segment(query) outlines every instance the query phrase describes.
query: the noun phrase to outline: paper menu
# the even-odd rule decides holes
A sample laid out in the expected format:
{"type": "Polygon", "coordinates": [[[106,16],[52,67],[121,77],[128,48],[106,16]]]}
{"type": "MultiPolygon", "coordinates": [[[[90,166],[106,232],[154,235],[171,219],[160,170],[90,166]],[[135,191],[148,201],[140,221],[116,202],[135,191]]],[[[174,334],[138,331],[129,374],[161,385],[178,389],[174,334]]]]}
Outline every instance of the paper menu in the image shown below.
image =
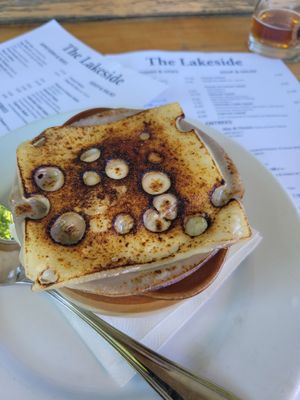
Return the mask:
{"type": "Polygon", "coordinates": [[[23,125],[58,113],[90,107],[110,106],[114,107],[123,106],[138,108],[142,107],[165,88],[164,84],[147,77],[114,61],[109,61],[99,53],[84,44],[67,32],[55,20],[50,22],[32,31],[1,44],[0,47],[0,136],[23,125]]]}
{"type": "Polygon", "coordinates": [[[238,141],[262,161],[278,178],[293,198],[300,210],[300,84],[281,61],[264,58],[253,54],[239,53],[214,53],[149,51],[107,56],[103,56],[68,33],[54,20],[33,31],[0,45],[0,136],[33,121],[66,111],[98,106],[121,106],[141,108],[176,101],[180,102],[187,116],[212,126],[238,141]]]}
{"type": "Polygon", "coordinates": [[[145,51],[108,56],[110,60],[116,60],[125,65],[168,84],[169,88],[148,105],[157,105],[173,101],[180,102],[188,118],[198,120],[213,127],[236,140],[250,151],[272,171],[287,190],[300,211],[300,84],[294,76],[282,61],[262,57],[257,55],[244,53],[211,53],[189,52],[145,51]]]}

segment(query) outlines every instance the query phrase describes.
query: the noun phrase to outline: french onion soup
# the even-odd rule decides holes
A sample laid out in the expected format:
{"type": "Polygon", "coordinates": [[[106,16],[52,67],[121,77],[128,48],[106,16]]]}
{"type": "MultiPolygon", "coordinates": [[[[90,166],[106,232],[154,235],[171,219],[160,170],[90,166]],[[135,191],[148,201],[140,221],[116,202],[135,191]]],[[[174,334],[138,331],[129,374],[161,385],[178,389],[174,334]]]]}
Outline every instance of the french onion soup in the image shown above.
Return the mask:
{"type": "Polygon", "coordinates": [[[196,273],[221,252],[225,256],[226,250],[232,245],[251,236],[251,230],[241,201],[244,191],[238,171],[232,161],[215,141],[185,121],[183,110],[175,103],[143,111],[120,109],[96,109],[76,116],[63,126],[47,129],[35,138],[20,145],[17,151],[18,176],[11,197],[12,208],[18,237],[21,243],[21,261],[25,268],[27,277],[34,281],[33,290],[66,287],[109,297],[144,295],[153,296],[164,288],[175,285],[191,276],[197,277],[196,273]]]}

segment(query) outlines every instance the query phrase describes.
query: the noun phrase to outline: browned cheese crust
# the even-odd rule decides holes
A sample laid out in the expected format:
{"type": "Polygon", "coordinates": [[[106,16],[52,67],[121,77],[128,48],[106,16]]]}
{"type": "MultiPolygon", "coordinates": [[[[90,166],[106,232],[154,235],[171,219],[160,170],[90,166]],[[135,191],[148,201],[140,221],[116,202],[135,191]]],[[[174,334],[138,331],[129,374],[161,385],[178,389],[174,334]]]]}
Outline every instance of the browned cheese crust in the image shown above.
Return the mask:
{"type": "Polygon", "coordinates": [[[24,262],[27,274],[40,289],[48,286],[40,283],[38,277],[46,268],[54,268],[58,278],[54,286],[60,286],[68,282],[76,282],[83,278],[90,279],[106,271],[129,266],[150,263],[174,257],[182,258],[190,252],[212,244],[229,242],[251,235],[244,211],[239,202],[234,200],[222,208],[214,207],[211,202],[211,195],[214,189],[222,184],[223,178],[218,167],[206,147],[193,130],[184,133],[176,128],[176,119],[182,115],[182,111],[178,103],[145,111],[118,121],[99,126],[81,127],[67,126],[49,128],[38,137],[41,144],[35,146],[37,139],[22,144],[16,152],[21,184],[26,198],[38,193],[46,197],[50,203],[50,213],[41,220],[26,219],[24,230],[24,262]],[[143,215],[146,210],[153,207],[153,196],[144,191],[141,184],[144,173],[155,170],[163,172],[169,176],[172,184],[167,192],[175,195],[178,200],[178,214],[166,231],[160,233],[148,231],[144,226],[143,215]],[[67,211],[74,211],[82,215],[86,223],[86,231],[81,241],[74,245],[63,245],[54,241],[49,233],[54,220],[67,211]],[[64,185],[58,191],[48,192],[39,189],[33,178],[34,172],[41,166],[56,166],[64,173],[64,185]],[[196,214],[204,215],[209,223],[208,229],[201,236],[193,237],[186,235],[183,228],[185,217],[196,214]],[[106,163],[112,159],[120,159],[125,161],[129,168],[128,175],[119,180],[109,178],[105,171],[106,163]],[[131,214],[134,222],[133,230],[122,236],[116,232],[113,225],[116,216],[121,213],[131,214]],[[88,170],[96,171],[100,176],[100,183],[94,186],[87,186],[83,181],[83,173],[88,170]],[[99,159],[90,163],[83,162],[80,158],[83,152],[91,148],[98,148],[101,153],[99,159]],[[233,231],[234,219],[239,218],[242,226],[241,231],[236,235],[233,231]],[[142,134],[148,134],[148,140],[142,134]]]}

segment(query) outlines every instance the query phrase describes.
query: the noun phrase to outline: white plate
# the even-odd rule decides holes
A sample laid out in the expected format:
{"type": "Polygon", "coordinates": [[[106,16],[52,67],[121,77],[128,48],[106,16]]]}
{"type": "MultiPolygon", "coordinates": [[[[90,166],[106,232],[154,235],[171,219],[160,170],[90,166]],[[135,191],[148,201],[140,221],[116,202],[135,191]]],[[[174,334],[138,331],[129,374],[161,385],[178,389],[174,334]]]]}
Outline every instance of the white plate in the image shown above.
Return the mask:
{"type": "MultiPolygon", "coordinates": [[[[300,271],[299,264],[300,232],[299,215],[286,194],[274,178],[256,159],[235,143],[209,128],[198,126],[216,138],[233,158],[242,174],[247,189],[245,203],[251,224],[264,236],[262,244],[235,272],[210,301],[162,348],[161,353],[189,368],[196,373],[209,378],[247,400],[276,400],[295,399],[300,381],[300,271]]],[[[34,294],[26,287],[12,287],[0,289],[0,377],[1,399],[23,400],[54,399],[58,400],[135,399],[158,399],[158,395],[143,382],[141,378],[135,377],[124,389],[119,389],[105,371],[97,362],[58,311],[57,307],[44,294],[34,294]]],[[[14,155],[17,144],[39,133],[46,127],[63,123],[73,113],[58,116],[32,124],[0,139],[0,201],[7,199],[10,183],[14,175],[14,155]]]]}

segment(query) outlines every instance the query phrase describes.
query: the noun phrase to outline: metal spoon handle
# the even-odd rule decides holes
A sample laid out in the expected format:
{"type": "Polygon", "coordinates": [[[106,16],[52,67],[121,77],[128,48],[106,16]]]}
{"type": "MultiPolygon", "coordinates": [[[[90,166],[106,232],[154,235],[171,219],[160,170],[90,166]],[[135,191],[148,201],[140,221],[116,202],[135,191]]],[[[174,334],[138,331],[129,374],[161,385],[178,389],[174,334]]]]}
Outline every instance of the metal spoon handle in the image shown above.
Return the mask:
{"type": "Polygon", "coordinates": [[[62,304],[81,318],[106,340],[119,352],[136,371],[140,373],[143,377],[159,394],[163,399],[190,400],[219,400],[223,399],[234,400],[239,400],[236,396],[226,391],[222,388],[204,379],[194,375],[180,366],[144,346],[102,320],[93,313],[85,310],[71,302],[55,290],[51,290],[47,292],[62,304]]]}

